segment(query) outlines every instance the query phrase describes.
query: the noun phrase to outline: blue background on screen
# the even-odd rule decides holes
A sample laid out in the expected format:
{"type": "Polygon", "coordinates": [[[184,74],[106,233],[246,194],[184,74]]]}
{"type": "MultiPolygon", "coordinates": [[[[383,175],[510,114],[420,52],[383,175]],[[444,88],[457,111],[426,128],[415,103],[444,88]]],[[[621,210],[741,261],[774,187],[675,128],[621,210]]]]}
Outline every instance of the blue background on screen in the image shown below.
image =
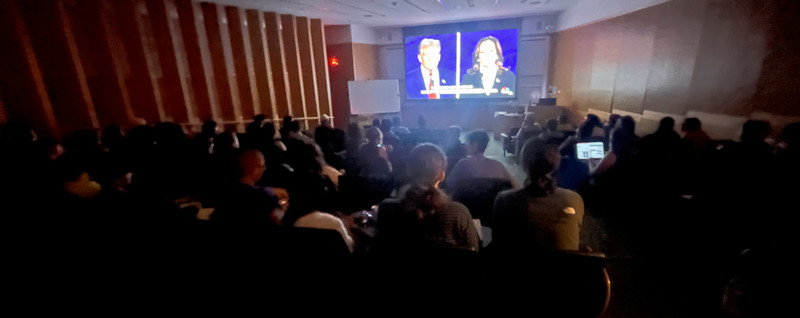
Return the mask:
{"type": "MultiPolygon", "coordinates": [[[[420,67],[420,63],[418,59],[419,45],[422,40],[427,38],[439,40],[441,45],[441,58],[438,67],[440,70],[445,69],[450,71],[449,73],[454,74],[456,67],[456,56],[457,52],[456,45],[456,34],[441,34],[437,35],[417,36],[405,38],[405,69],[406,73],[420,67]]],[[[447,82],[454,86],[455,83],[455,78],[446,78],[447,82]]]]}
{"type": "Polygon", "coordinates": [[[473,53],[478,42],[482,38],[488,36],[492,36],[498,39],[501,47],[504,59],[503,66],[507,68],[516,74],[517,57],[518,31],[517,29],[485,31],[461,33],[461,49],[462,53],[461,60],[461,72],[459,76],[463,76],[472,65],[472,59],[473,53]]]}
{"type": "MultiPolygon", "coordinates": [[[[495,30],[471,32],[465,32],[461,33],[461,65],[460,74],[456,75],[460,78],[472,67],[472,58],[477,42],[482,38],[488,36],[493,36],[499,40],[504,58],[503,66],[507,68],[516,74],[516,69],[518,57],[518,29],[504,29],[502,30],[495,30]]],[[[460,52],[456,47],[456,33],[449,33],[445,34],[441,34],[418,36],[410,36],[405,38],[405,72],[407,73],[421,66],[417,56],[418,54],[419,43],[425,38],[436,39],[441,42],[441,59],[438,66],[440,70],[445,69],[450,71],[450,73],[455,73],[456,69],[456,55],[460,52]]],[[[455,85],[455,78],[450,79],[448,77],[447,82],[455,85]]],[[[420,98],[412,96],[407,92],[407,98],[420,98]]],[[[455,98],[451,94],[450,96],[442,98],[455,98]]],[[[406,85],[408,85],[408,78],[406,78],[406,85]]]]}

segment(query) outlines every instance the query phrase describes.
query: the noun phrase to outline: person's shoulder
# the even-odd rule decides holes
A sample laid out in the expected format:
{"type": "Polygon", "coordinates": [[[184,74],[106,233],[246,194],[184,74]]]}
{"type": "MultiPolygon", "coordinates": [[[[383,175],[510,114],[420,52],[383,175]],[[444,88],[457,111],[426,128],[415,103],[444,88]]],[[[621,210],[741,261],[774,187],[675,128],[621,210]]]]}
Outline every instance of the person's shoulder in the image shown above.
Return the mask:
{"type": "Polygon", "coordinates": [[[463,204],[459,202],[453,201],[451,200],[442,207],[442,211],[446,213],[450,213],[471,219],[472,218],[469,209],[463,204]]]}
{"type": "Polygon", "coordinates": [[[382,200],[378,205],[378,209],[380,213],[384,213],[386,211],[394,211],[399,209],[401,204],[401,200],[394,198],[389,198],[382,200]]]}
{"type": "Polygon", "coordinates": [[[555,195],[562,197],[569,201],[580,200],[582,201],[582,196],[576,192],[571,190],[558,187],[557,187],[554,192],[555,195]]]}
{"type": "Polygon", "coordinates": [[[308,214],[300,218],[296,223],[301,221],[301,219],[304,219],[305,223],[314,224],[322,224],[337,225],[342,223],[341,219],[331,214],[323,212],[317,211],[308,214]]]}
{"type": "Polygon", "coordinates": [[[513,198],[525,196],[526,195],[524,192],[524,188],[520,188],[518,189],[510,189],[499,192],[496,197],[496,200],[509,200],[513,198]]]}

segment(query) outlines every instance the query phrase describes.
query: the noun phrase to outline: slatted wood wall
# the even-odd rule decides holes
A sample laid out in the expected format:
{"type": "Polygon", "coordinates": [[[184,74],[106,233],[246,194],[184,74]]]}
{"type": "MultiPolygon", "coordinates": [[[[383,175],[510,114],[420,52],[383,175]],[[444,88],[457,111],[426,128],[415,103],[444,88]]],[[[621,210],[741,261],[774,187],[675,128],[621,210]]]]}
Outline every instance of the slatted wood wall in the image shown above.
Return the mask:
{"type": "Polygon", "coordinates": [[[311,129],[318,124],[321,114],[332,115],[323,26],[320,20],[209,3],[184,0],[0,0],[0,73],[0,121],[19,120],[31,125],[41,134],[58,138],[80,129],[99,129],[112,124],[128,127],[143,123],[176,122],[196,132],[203,121],[214,120],[231,129],[241,130],[258,113],[278,122],[284,116],[292,114],[311,129]]]}

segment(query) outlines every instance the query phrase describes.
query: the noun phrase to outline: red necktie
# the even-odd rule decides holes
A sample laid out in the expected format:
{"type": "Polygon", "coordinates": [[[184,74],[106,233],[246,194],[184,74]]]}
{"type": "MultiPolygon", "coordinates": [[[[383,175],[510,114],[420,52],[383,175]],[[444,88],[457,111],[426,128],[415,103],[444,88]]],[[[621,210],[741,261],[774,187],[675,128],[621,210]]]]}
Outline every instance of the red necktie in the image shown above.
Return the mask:
{"type": "MultiPolygon", "coordinates": [[[[429,72],[429,83],[428,90],[433,90],[434,86],[434,81],[432,71],[431,69],[429,72]]],[[[429,99],[436,99],[436,95],[435,93],[431,93],[427,95],[429,99]]]]}

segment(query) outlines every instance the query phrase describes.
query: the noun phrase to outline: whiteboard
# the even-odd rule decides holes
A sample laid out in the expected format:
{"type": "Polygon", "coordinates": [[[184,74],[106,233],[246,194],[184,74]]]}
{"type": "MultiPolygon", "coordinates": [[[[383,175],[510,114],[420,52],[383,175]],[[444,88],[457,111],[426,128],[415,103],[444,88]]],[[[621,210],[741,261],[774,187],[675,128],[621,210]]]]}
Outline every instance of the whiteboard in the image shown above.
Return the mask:
{"type": "Polygon", "coordinates": [[[388,80],[348,81],[350,108],[352,115],[390,113],[395,113],[400,111],[400,102],[399,83],[397,79],[392,79],[388,80]]]}

